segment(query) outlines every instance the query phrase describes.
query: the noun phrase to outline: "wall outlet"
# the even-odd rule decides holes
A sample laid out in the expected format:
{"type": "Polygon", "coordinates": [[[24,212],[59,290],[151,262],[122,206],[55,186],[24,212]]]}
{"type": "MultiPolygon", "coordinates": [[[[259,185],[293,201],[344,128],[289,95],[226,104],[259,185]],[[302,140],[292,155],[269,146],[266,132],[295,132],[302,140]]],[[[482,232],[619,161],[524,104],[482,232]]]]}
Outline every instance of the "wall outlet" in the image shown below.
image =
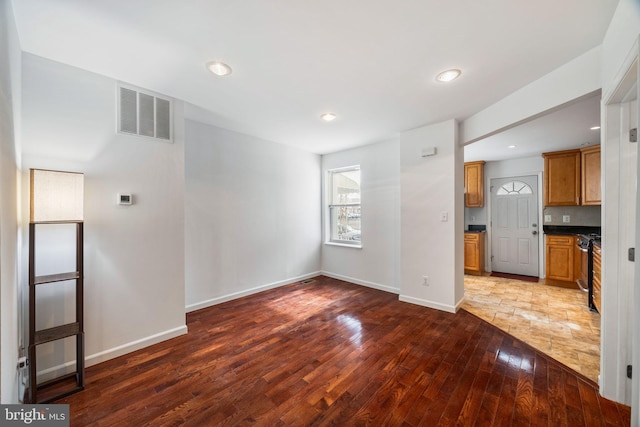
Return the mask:
{"type": "Polygon", "coordinates": [[[570,215],[563,215],[562,220],[563,223],[570,223],[570,215]]]}
{"type": "Polygon", "coordinates": [[[423,280],[423,286],[429,286],[429,277],[427,276],[422,276],[423,280]]]}
{"type": "Polygon", "coordinates": [[[552,220],[552,216],[550,215],[545,214],[544,217],[544,221],[547,222],[551,222],[552,220]]]}

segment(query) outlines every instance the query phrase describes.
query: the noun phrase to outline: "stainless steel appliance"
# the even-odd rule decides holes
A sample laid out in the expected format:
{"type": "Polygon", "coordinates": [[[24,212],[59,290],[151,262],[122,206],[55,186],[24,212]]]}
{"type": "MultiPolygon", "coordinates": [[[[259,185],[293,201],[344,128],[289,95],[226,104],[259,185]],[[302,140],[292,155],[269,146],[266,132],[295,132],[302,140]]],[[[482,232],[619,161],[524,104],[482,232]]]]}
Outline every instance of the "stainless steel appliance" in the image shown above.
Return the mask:
{"type": "Polygon", "coordinates": [[[576,244],[580,251],[580,275],[577,281],[576,281],[581,290],[588,293],[588,306],[593,311],[597,311],[595,304],[593,302],[593,244],[594,240],[600,240],[600,234],[589,234],[587,235],[579,235],[576,244]]]}

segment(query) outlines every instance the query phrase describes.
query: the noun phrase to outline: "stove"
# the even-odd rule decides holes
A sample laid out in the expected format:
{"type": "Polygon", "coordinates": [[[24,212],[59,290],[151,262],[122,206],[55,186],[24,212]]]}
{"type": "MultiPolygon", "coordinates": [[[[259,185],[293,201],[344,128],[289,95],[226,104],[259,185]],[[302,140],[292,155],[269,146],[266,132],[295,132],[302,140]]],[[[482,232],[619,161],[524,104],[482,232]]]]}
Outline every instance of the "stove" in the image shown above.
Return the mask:
{"type": "Polygon", "coordinates": [[[583,234],[578,236],[576,245],[580,251],[581,256],[580,263],[580,278],[576,281],[581,290],[588,293],[588,306],[593,311],[597,311],[597,310],[593,301],[593,245],[594,241],[600,241],[601,237],[599,234],[593,233],[589,234],[583,234]]]}

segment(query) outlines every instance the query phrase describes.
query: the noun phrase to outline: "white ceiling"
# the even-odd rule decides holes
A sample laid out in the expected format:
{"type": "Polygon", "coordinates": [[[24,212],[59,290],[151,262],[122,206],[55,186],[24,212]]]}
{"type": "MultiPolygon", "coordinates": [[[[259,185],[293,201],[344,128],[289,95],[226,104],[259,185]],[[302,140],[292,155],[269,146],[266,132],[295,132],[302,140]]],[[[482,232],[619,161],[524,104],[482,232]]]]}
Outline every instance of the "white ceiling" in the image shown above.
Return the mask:
{"type": "Polygon", "coordinates": [[[601,43],[618,0],[548,0],[526,1],[500,0],[399,0],[327,0],[315,2],[300,0],[12,0],[22,50],[187,101],[211,112],[218,126],[323,154],[383,140],[406,130],[454,118],[462,120],[601,43]],[[234,67],[231,76],[215,77],[205,69],[205,62],[218,59],[234,67]],[[434,80],[436,73],[449,68],[461,68],[463,76],[447,86],[434,80]],[[339,118],[328,124],[318,119],[321,113],[333,110],[339,118]]]}
{"type": "Polygon", "coordinates": [[[542,153],[583,147],[600,143],[600,130],[591,130],[591,127],[600,126],[600,91],[594,94],[565,106],[560,107],[554,111],[464,147],[464,153],[465,161],[474,161],[479,160],[492,161],[537,156],[542,153]],[[514,148],[508,147],[515,144],[514,148]]]}

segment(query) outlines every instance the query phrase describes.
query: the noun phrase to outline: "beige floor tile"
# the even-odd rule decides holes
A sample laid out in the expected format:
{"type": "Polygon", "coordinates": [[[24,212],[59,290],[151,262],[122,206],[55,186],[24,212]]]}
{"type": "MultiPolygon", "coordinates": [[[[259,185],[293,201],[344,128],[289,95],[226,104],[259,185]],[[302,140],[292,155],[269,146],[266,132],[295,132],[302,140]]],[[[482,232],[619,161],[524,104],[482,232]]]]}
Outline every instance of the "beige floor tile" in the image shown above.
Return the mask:
{"type": "Polygon", "coordinates": [[[600,315],[589,310],[586,303],[586,295],[578,290],[559,288],[542,284],[482,276],[465,276],[465,299],[463,308],[498,327],[591,379],[597,381],[599,373],[600,359],[600,315]]]}

